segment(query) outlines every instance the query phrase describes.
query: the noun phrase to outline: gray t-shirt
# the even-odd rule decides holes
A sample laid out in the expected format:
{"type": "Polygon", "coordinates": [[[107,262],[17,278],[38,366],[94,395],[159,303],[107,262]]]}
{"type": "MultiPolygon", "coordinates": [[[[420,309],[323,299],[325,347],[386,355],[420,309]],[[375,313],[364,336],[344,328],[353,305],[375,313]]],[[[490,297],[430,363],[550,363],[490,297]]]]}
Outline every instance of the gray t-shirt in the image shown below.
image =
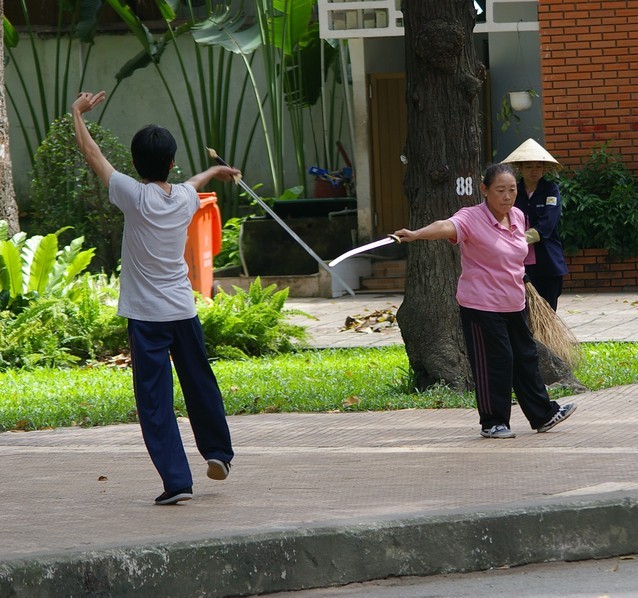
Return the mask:
{"type": "Polygon", "coordinates": [[[109,179],[109,200],[123,212],[125,220],[122,245],[120,287],[118,315],[132,319],[161,322],[188,319],[196,315],[194,296],[188,276],[188,268],[184,256],[188,225],[201,205],[195,187],[185,184],[172,185],[170,195],[155,183],[144,184],[116,170],[109,179]]]}

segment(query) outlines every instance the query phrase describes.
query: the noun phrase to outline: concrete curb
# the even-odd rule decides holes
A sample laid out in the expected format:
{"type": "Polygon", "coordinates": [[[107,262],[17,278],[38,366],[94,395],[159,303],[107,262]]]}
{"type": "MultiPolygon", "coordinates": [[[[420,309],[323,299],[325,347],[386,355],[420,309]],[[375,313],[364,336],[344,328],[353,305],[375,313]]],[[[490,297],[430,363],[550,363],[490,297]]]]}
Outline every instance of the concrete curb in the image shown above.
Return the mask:
{"type": "Polygon", "coordinates": [[[617,494],[567,501],[555,501],[543,506],[526,505],[433,516],[412,516],[399,519],[372,520],[318,528],[301,528],[288,531],[225,537],[196,542],[181,542],[115,548],[71,554],[45,555],[26,560],[9,560],[0,564],[0,595],[32,598],[68,596],[121,596],[133,594],[137,597],[205,596],[228,597],[344,584],[394,576],[476,571],[502,566],[512,566],[550,561],[601,558],[638,552],[638,495],[617,494]]]}

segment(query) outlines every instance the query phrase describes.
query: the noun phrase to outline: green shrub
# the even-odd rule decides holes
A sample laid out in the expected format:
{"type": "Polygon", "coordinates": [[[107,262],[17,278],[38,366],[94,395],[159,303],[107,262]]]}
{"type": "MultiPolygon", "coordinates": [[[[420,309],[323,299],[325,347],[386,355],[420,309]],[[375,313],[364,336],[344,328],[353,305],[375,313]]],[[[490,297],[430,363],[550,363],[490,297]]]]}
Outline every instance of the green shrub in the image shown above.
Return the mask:
{"type": "Polygon", "coordinates": [[[126,321],[116,315],[116,306],[106,304],[100,292],[96,277],[87,273],[76,281],[66,294],[34,298],[17,315],[8,311],[0,312],[0,369],[15,368],[32,368],[37,366],[56,367],[65,367],[119,352],[126,342],[126,321]]]}
{"type": "MultiPolygon", "coordinates": [[[[36,153],[32,175],[30,212],[28,220],[30,229],[34,231],[54,231],[60,228],[61,223],[69,224],[75,236],[82,235],[88,245],[95,248],[95,257],[91,270],[96,271],[103,270],[108,273],[115,271],[120,255],[123,217],[120,211],[108,201],[108,191],[88,166],[75,141],[73,122],[71,114],[67,114],[60,119],[54,121],[36,153]]],[[[117,170],[135,176],[129,151],[109,132],[95,123],[87,122],[88,129],[106,157],[117,170]]]]}
{"type": "Polygon", "coordinates": [[[109,288],[117,282],[104,276],[84,274],[94,254],[94,249],[82,250],[83,238],[79,237],[62,249],[58,248],[58,233],[41,236],[27,237],[26,233],[21,232],[8,239],[6,222],[0,220],[0,314],[0,368],[33,367],[38,365],[55,366],[68,365],[120,350],[126,340],[125,321],[116,316],[115,299],[116,291],[109,288]]]}
{"type": "Polygon", "coordinates": [[[77,278],[89,265],[94,253],[94,249],[82,250],[83,238],[79,237],[62,250],[58,250],[58,236],[61,231],[43,237],[38,235],[28,238],[25,232],[19,232],[10,239],[7,238],[8,224],[4,221],[0,221],[0,309],[8,309],[14,312],[20,312],[32,300],[42,296],[54,295],[62,296],[71,290],[77,278]]]}
{"type": "MultiPolygon", "coordinates": [[[[100,359],[120,353],[127,345],[126,320],[116,315],[119,280],[113,275],[83,273],[93,256],[93,249],[82,250],[82,237],[74,239],[68,247],[58,251],[58,234],[28,237],[22,232],[7,240],[7,223],[0,220],[0,369],[45,367],[66,367],[100,359]]],[[[236,296],[220,292],[213,301],[200,298],[196,304],[205,332],[207,347],[211,356],[240,358],[293,351],[303,344],[307,337],[305,328],[285,321],[288,316],[294,314],[308,315],[296,310],[284,310],[288,289],[275,292],[275,284],[263,289],[258,278],[247,292],[237,288],[236,296]]]]}
{"type": "Polygon", "coordinates": [[[260,279],[256,278],[247,292],[236,286],[234,295],[218,292],[213,300],[201,300],[198,304],[198,313],[203,327],[209,355],[217,357],[237,358],[294,351],[307,340],[307,333],[304,327],[288,323],[285,319],[291,314],[308,315],[297,310],[283,310],[288,294],[288,288],[277,291],[275,284],[262,288],[260,279]]]}
{"type": "MultiPolygon", "coordinates": [[[[84,273],[62,292],[41,297],[36,293],[25,298],[18,311],[5,310],[0,312],[0,370],[41,367],[68,367],[101,360],[119,353],[127,346],[127,321],[116,314],[118,280],[113,276],[84,273]]],[[[307,333],[304,327],[286,322],[288,316],[295,314],[313,317],[298,310],[285,310],[284,305],[288,295],[288,288],[275,292],[275,284],[263,289],[258,278],[247,292],[237,288],[235,296],[220,292],[214,300],[199,298],[197,303],[198,313],[203,325],[207,350],[212,358],[242,358],[296,351],[306,345],[307,333]]]]}
{"type": "Polygon", "coordinates": [[[214,257],[215,268],[219,268],[231,266],[240,266],[241,264],[239,241],[241,226],[246,217],[235,217],[227,220],[222,229],[222,247],[220,253],[214,257]]]}
{"type": "Polygon", "coordinates": [[[590,159],[584,167],[568,176],[561,176],[559,182],[563,207],[561,222],[561,235],[565,252],[572,253],[580,249],[598,248],[606,249],[612,254],[620,256],[638,256],[638,248],[638,181],[629,169],[616,157],[609,154],[604,146],[598,150],[594,150],[590,159]]]}

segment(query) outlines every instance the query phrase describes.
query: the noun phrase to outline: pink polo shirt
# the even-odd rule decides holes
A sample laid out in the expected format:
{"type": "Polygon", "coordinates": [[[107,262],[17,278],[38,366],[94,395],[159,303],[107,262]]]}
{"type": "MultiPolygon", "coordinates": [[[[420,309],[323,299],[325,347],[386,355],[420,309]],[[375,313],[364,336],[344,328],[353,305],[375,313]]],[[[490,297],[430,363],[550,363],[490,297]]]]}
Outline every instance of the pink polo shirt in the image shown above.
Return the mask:
{"type": "Polygon", "coordinates": [[[460,243],[462,272],[458,282],[456,298],[460,306],[484,311],[497,312],[515,312],[525,309],[524,263],[528,250],[524,232],[525,228],[524,213],[514,206],[509,213],[511,229],[501,226],[484,202],[478,205],[462,208],[450,218],[456,229],[458,245],[460,243]]]}

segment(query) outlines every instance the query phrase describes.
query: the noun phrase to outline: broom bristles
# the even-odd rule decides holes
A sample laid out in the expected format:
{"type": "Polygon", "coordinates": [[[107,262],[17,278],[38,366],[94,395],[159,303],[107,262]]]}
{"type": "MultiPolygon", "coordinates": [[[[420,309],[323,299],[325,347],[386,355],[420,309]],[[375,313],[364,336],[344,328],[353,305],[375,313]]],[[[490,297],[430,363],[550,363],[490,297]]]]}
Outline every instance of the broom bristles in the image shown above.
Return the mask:
{"type": "Polygon", "coordinates": [[[568,364],[572,369],[577,366],[580,358],[580,344],[565,322],[561,319],[542,296],[538,292],[531,282],[525,282],[530,329],[535,339],[544,345],[553,353],[568,364]]]}

